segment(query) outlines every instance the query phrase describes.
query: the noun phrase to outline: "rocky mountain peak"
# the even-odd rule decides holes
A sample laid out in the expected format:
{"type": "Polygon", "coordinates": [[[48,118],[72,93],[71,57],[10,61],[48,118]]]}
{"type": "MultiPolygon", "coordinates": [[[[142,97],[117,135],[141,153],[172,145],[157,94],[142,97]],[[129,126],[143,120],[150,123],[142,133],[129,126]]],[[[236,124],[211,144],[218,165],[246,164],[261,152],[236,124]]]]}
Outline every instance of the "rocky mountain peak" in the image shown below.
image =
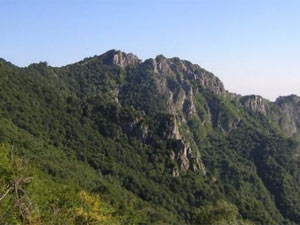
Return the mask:
{"type": "Polygon", "coordinates": [[[166,57],[162,55],[158,55],[153,59],[148,59],[143,63],[150,67],[156,73],[162,75],[162,77],[171,76],[176,76],[177,81],[183,85],[187,83],[185,82],[190,82],[196,84],[200,84],[203,88],[207,89],[220,96],[225,96],[227,93],[221,80],[212,73],[209,72],[202,68],[198,65],[190,62],[186,60],[183,60],[177,57],[170,58],[166,58],[166,57]]]}
{"type": "Polygon", "coordinates": [[[300,97],[299,97],[295,95],[291,95],[287,96],[281,96],[277,98],[275,102],[275,106],[278,107],[276,116],[273,116],[273,118],[279,125],[286,135],[292,137],[290,136],[295,136],[299,137],[300,123],[300,117],[299,113],[300,107],[300,97]]]}
{"type": "Polygon", "coordinates": [[[264,99],[260,96],[256,95],[248,95],[250,96],[245,96],[240,99],[241,103],[249,110],[256,112],[259,112],[265,115],[266,115],[266,106],[265,102],[268,101],[264,99]]]}
{"type": "Polygon", "coordinates": [[[104,63],[110,65],[115,65],[119,66],[123,68],[129,65],[132,65],[141,63],[142,60],[141,60],[135,55],[131,53],[127,53],[117,50],[119,51],[113,50],[111,50],[107,52],[100,56],[99,57],[100,60],[104,63]]]}

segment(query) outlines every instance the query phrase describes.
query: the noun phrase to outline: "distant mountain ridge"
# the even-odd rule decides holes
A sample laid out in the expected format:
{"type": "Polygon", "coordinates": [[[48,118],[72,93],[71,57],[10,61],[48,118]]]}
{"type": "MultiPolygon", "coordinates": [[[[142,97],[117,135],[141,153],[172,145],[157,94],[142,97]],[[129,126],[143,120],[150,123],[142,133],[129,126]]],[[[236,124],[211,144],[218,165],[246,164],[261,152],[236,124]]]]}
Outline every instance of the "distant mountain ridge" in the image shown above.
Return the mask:
{"type": "MultiPolygon", "coordinates": [[[[274,103],[257,95],[253,95],[243,96],[228,92],[224,87],[223,83],[213,74],[206,71],[196,64],[193,64],[185,60],[181,60],[177,57],[171,58],[167,58],[162,55],[159,55],[153,59],[146,59],[144,62],[135,55],[131,53],[126,53],[119,50],[111,50],[98,57],[95,57],[100,60],[105,64],[125,67],[129,65],[142,64],[150,64],[155,73],[165,73],[176,72],[177,69],[174,65],[179,62],[181,63],[181,69],[189,78],[198,79],[202,86],[212,91],[216,94],[222,96],[231,96],[238,99],[244,107],[252,111],[261,113],[270,116],[272,119],[288,136],[297,135],[299,128],[299,123],[300,119],[297,113],[297,103],[300,99],[297,95],[281,96],[276,99],[274,103]],[[277,111],[276,115],[274,115],[274,111],[277,111]]],[[[90,59],[96,60],[94,56],[90,59]]]]}

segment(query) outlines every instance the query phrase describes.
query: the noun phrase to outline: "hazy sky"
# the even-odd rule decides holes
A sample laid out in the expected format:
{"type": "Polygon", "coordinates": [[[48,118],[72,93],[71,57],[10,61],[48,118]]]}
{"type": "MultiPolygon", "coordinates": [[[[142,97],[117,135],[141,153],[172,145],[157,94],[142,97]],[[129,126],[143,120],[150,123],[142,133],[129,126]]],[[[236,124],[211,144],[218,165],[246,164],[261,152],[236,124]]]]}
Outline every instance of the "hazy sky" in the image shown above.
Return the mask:
{"type": "Polygon", "coordinates": [[[242,94],[257,94],[272,100],[281,95],[300,94],[300,0],[147,0],[101,0],[0,0],[0,57],[20,66],[25,66],[33,62],[46,61],[51,65],[58,66],[74,62],[88,56],[98,55],[110,49],[118,49],[128,52],[133,52],[142,59],[154,57],[159,53],[169,57],[177,56],[191,61],[216,74],[224,83],[226,88],[230,91],[242,94]]]}

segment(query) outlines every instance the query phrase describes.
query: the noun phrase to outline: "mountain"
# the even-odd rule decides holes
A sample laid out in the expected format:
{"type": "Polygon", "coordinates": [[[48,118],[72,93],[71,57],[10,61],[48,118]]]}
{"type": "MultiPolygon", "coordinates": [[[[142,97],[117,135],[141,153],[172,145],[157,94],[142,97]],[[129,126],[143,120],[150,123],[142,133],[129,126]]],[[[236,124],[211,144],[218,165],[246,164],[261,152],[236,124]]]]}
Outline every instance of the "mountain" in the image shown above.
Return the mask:
{"type": "Polygon", "coordinates": [[[296,96],[279,97],[274,103],[259,96],[242,96],[228,92],[221,81],[213,74],[191,62],[177,58],[167,58],[161,55],[153,59],[141,60],[133,54],[112,50],[101,55],[87,58],[79,62],[61,67],[51,67],[45,61],[22,68],[0,59],[0,141],[14,146],[14,152],[43,174],[60,185],[71,184],[90,194],[100,194],[115,210],[115,215],[126,217],[121,224],[257,224],[263,225],[300,224],[300,204],[299,117],[300,98],[296,96]]]}

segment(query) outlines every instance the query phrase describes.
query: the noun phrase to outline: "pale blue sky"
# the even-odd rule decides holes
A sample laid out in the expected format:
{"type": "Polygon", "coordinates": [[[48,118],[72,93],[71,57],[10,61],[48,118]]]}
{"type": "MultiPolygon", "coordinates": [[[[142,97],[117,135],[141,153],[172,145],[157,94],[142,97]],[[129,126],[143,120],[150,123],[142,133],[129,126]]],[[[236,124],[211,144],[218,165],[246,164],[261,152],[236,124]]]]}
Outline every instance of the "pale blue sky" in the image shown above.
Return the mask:
{"type": "Polygon", "coordinates": [[[230,91],[242,94],[258,94],[273,100],[279,95],[300,94],[300,1],[296,0],[148,0],[54,0],[0,0],[0,57],[20,66],[25,66],[33,62],[45,61],[54,66],[59,66],[78,61],[85,57],[101,54],[110,49],[118,49],[128,52],[133,52],[142,59],[154,57],[159,53],[169,57],[177,56],[191,61],[216,74],[224,83],[226,88],[230,91]]]}

